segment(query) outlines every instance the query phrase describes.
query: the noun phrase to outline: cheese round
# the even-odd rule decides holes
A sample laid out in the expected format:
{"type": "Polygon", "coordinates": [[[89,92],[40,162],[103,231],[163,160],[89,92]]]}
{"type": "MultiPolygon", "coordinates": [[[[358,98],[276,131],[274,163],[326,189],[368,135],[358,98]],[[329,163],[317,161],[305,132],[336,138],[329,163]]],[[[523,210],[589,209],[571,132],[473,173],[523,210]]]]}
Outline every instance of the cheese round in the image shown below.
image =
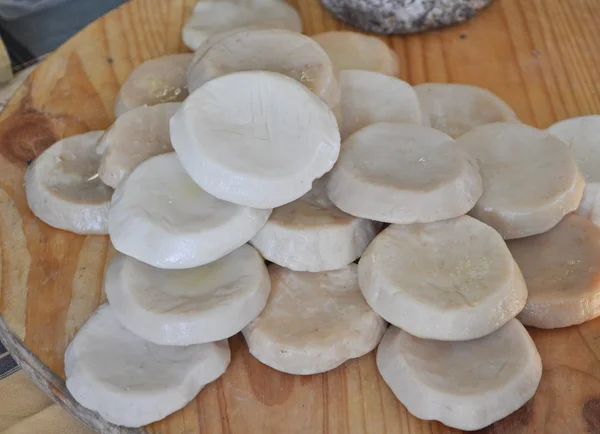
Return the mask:
{"type": "Polygon", "coordinates": [[[335,67],[340,71],[348,69],[373,71],[388,75],[395,76],[399,75],[399,60],[397,54],[380,39],[376,37],[370,36],[355,32],[343,31],[333,31],[316,34],[312,36],[324,49],[331,59],[335,67]]]}
{"type": "Polygon", "coordinates": [[[115,191],[113,196],[108,219],[109,233],[115,250],[158,268],[175,269],[192,268],[215,261],[241,246],[254,236],[267,220],[271,212],[270,208],[260,210],[234,204],[217,199],[198,187],[184,171],[176,155],[171,153],[153,157],[137,167],[115,191]]]}
{"type": "Polygon", "coordinates": [[[384,380],[401,403],[416,417],[426,420],[437,420],[450,427],[468,431],[481,429],[513,413],[533,397],[539,385],[542,373],[541,359],[533,341],[519,321],[513,319],[494,333],[478,339],[459,342],[445,342],[418,338],[393,326],[389,328],[382,340],[377,352],[377,366],[384,380]]]}
{"type": "Polygon", "coordinates": [[[457,146],[452,138],[441,132],[425,126],[408,124],[378,123],[361,129],[344,141],[338,162],[328,176],[328,196],[336,206],[347,213],[355,216],[385,222],[406,224],[416,222],[429,222],[451,218],[466,214],[475,204],[482,193],[482,182],[476,162],[457,146]]]}
{"type": "Polygon", "coordinates": [[[111,306],[105,303],[84,324],[66,350],[65,359],[66,386],[70,393],[82,406],[98,413],[107,421],[120,426],[139,427],[157,421],[182,408],[189,402],[208,384],[220,377],[228,367],[230,360],[230,351],[227,341],[222,341],[184,347],[162,346],[145,341],[129,331],[118,321],[111,306]]]}
{"type": "Polygon", "coordinates": [[[115,113],[117,117],[130,110],[141,106],[162,103],[183,101],[188,95],[186,80],[186,73],[193,56],[193,54],[176,54],[164,56],[146,61],[135,68],[120,89],[115,105],[115,113]]]}
{"type": "Polygon", "coordinates": [[[291,374],[306,375],[324,372],[335,368],[349,359],[359,357],[373,350],[379,342],[388,324],[365,303],[358,287],[356,265],[352,264],[338,270],[318,273],[296,272],[272,264],[268,267],[271,280],[271,292],[267,305],[260,315],[243,330],[251,354],[263,363],[277,370],[291,374]]]}
{"type": "Polygon", "coordinates": [[[216,33],[240,27],[255,26],[286,29],[299,33],[303,30],[300,16],[294,8],[282,0],[202,0],[197,3],[191,16],[182,29],[182,39],[186,46],[195,52],[207,39],[216,33]]]}
{"type": "Polygon", "coordinates": [[[495,228],[506,239],[521,238],[545,232],[552,228],[567,214],[578,208],[584,190],[584,180],[576,162],[565,143],[546,132],[522,124],[510,123],[496,123],[477,127],[458,139],[457,144],[475,158],[479,165],[484,187],[483,194],[471,212],[472,216],[495,228]]]}
{"type": "Polygon", "coordinates": [[[62,139],[52,145],[33,161],[25,173],[25,191],[28,205],[35,216],[50,226],[80,234],[106,234],[108,230],[107,222],[109,206],[113,190],[101,182],[97,175],[101,157],[94,152],[96,145],[104,131],[93,131],[62,139]]]}
{"type": "Polygon", "coordinates": [[[509,242],[508,246],[523,273],[529,292],[527,303],[518,317],[523,324],[546,329],[565,327],[582,323],[600,316],[600,228],[581,216],[570,214],[565,217],[553,228],[545,233],[509,242]]]}
{"type": "Polygon", "coordinates": [[[171,119],[171,140],[183,166],[194,181],[207,192],[223,200],[256,208],[272,208],[286,204],[302,196],[311,189],[312,182],[330,170],[337,159],[340,147],[340,137],[335,117],[325,103],[296,80],[278,73],[263,71],[246,71],[229,74],[209,81],[190,95],[171,119]]]}
{"type": "Polygon", "coordinates": [[[344,70],[339,73],[342,90],[341,104],[342,108],[341,136],[344,139],[364,127],[375,123],[384,122],[419,124],[423,124],[423,118],[417,95],[413,88],[407,83],[397,78],[375,72],[363,70],[344,70]]]}
{"type": "Polygon", "coordinates": [[[132,109],[120,116],[106,132],[98,144],[97,151],[102,157],[98,171],[99,177],[105,184],[115,188],[142,162],[153,156],[173,151],[171,144],[169,132],[169,120],[179,107],[181,103],[166,103],[150,106],[143,106],[132,109]]]}
{"type": "Polygon", "coordinates": [[[351,216],[338,209],[327,197],[326,186],[326,176],[314,182],[311,191],[297,200],[275,209],[266,223],[250,242],[254,247],[258,249],[264,258],[281,266],[297,271],[309,271],[314,272],[332,270],[344,267],[357,259],[379,231],[381,227],[380,223],[351,216]]]}
{"type": "Polygon", "coordinates": [[[527,297],[527,288],[522,275],[500,234],[485,224],[467,215],[456,218],[427,224],[391,225],[378,235],[365,251],[359,262],[358,272],[360,288],[366,300],[373,309],[387,321],[415,336],[423,338],[452,341],[474,339],[492,333],[517,315],[524,308],[527,297]]]}
{"type": "Polygon", "coordinates": [[[264,261],[255,249],[245,244],[227,255],[207,265],[183,270],[167,270],[155,268],[125,255],[116,255],[106,270],[104,290],[116,316],[125,327],[143,339],[161,345],[177,345],[181,346],[211,342],[229,338],[237,333],[259,314],[265,305],[270,291],[270,280],[264,261]]]}
{"type": "Polygon", "coordinates": [[[488,90],[476,86],[461,84],[425,83],[414,87],[419,99],[424,115],[429,117],[429,124],[434,128],[444,132],[452,137],[456,138],[467,132],[473,128],[480,125],[498,122],[519,122],[515,112],[500,98],[488,90]]]}
{"type": "Polygon", "coordinates": [[[240,71],[260,70],[277,72],[290,77],[303,84],[334,109],[340,104],[340,87],[337,74],[328,56],[319,44],[309,37],[292,31],[279,29],[264,29],[250,28],[233,31],[215,36],[215,42],[209,42],[211,46],[201,50],[197,59],[188,70],[188,87],[192,92],[214,78],[240,71]]]}
{"type": "Polygon", "coordinates": [[[568,119],[557,123],[548,128],[548,132],[562,140],[566,143],[578,164],[586,183],[584,193],[576,213],[589,219],[596,224],[600,226],[600,174],[597,169],[600,164],[600,119],[599,114],[568,119]]]}

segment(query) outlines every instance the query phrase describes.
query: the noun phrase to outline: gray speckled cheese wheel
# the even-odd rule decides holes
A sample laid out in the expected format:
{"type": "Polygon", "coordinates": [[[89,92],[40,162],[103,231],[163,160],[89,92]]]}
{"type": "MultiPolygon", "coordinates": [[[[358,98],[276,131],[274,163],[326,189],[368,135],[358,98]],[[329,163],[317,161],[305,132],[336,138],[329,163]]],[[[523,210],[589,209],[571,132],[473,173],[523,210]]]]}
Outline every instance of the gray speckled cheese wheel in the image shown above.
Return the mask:
{"type": "Polygon", "coordinates": [[[447,26],[462,22],[472,17],[475,13],[489,4],[493,0],[321,0],[323,5],[338,18],[345,22],[367,31],[384,34],[411,33],[447,26]]]}

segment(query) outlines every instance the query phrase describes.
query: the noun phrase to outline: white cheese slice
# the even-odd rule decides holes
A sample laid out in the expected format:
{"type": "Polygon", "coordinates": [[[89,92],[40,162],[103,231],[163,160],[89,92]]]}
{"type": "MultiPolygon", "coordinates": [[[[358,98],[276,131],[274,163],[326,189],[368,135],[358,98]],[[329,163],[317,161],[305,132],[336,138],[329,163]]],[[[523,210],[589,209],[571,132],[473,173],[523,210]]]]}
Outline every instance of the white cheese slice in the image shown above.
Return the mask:
{"type": "Polygon", "coordinates": [[[250,242],[255,247],[260,251],[264,258],[281,266],[297,271],[309,271],[314,272],[332,270],[344,267],[357,259],[383,226],[377,222],[351,216],[338,209],[327,197],[326,186],[326,176],[315,181],[311,191],[299,199],[274,210],[267,222],[250,242]]]}
{"type": "Polygon", "coordinates": [[[113,196],[108,219],[109,233],[115,249],[127,255],[158,268],[174,269],[191,268],[213,262],[243,245],[254,236],[267,220],[271,209],[255,209],[237,205],[217,199],[198,187],[184,171],[176,155],[170,153],[153,157],[137,167],[115,191],[113,196]]]}
{"type": "Polygon", "coordinates": [[[542,373],[542,362],[534,343],[524,327],[514,319],[493,333],[478,339],[459,342],[448,342],[420,339],[393,326],[389,328],[382,340],[377,352],[377,365],[380,373],[395,395],[411,414],[423,420],[437,420],[450,427],[469,431],[481,429],[513,413],[533,397],[539,385],[542,373]]]}
{"type": "Polygon", "coordinates": [[[107,222],[109,206],[113,190],[102,183],[97,175],[101,157],[94,152],[96,145],[104,131],[93,131],[60,140],[48,148],[32,162],[25,174],[25,189],[28,205],[36,217],[53,227],[81,234],[106,234],[108,230],[107,222]]]}
{"type": "Polygon", "coordinates": [[[260,70],[277,72],[293,78],[307,87],[329,105],[333,109],[340,105],[340,86],[337,75],[330,59],[321,46],[309,37],[292,31],[279,29],[251,29],[239,29],[225,33],[220,33],[206,42],[195,56],[196,61],[192,63],[187,74],[190,93],[214,78],[240,71],[260,70]]]}
{"type": "Polygon", "coordinates": [[[176,345],[181,346],[211,342],[229,338],[240,331],[259,314],[265,305],[270,291],[270,279],[263,259],[254,248],[245,244],[222,258],[203,266],[182,270],[167,270],[155,268],[124,255],[116,255],[107,269],[104,284],[105,292],[116,316],[123,325],[143,339],[161,345],[176,345]]]}
{"type": "Polygon", "coordinates": [[[98,413],[107,421],[121,426],[138,427],[157,421],[182,408],[189,402],[208,384],[220,377],[228,367],[230,360],[230,350],[226,340],[217,342],[181,347],[157,345],[143,340],[126,329],[116,318],[112,306],[105,304],[94,313],[81,328],[66,350],[65,359],[66,386],[73,397],[83,406],[98,413]]]}
{"type": "Polygon", "coordinates": [[[342,90],[342,120],[340,128],[342,140],[364,127],[375,123],[384,122],[422,124],[423,118],[417,95],[412,86],[400,79],[376,72],[361,70],[344,70],[339,73],[342,90]]]}
{"type": "Polygon", "coordinates": [[[190,95],[171,119],[171,140],[183,166],[195,182],[207,192],[220,199],[255,208],[273,208],[293,201],[309,191],[313,181],[331,169],[338,157],[340,146],[340,137],[335,117],[325,103],[296,80],[278,73],[263,71],[244,71],[221,76],[206,83],[190,95]]]}
{"type": "Polygon", "coordinates": [[[475,204],[482,193],[482,181],[475,161],[458,147],[452,138],[441,132],[422,125],[379,123],[361,129],[344,141],[338,162],[329,174],[328,191],[329,197],[336,206],[347,213],[355,216],[383,222],[407,224],[417,222],[429,222],[451,218],[466,214],[475,204]]]}

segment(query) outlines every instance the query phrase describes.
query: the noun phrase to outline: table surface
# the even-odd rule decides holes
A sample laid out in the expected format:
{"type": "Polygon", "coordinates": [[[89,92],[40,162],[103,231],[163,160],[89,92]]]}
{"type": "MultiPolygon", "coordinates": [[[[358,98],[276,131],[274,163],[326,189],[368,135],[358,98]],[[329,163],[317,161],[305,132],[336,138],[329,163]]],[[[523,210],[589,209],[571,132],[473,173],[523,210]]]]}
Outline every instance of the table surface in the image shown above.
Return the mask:
{"type": "MultiPolygon", "coordinates": [[[[23,174],[27,163],[59,138],[111,125],[115,96],[133,67],[147,59],[185,50],[179,32],[195,0],[134,0],[91,25],[44,61],[0,115],[0,313],[0,330],[7,346],[37,383],[76,415],[104,432],[139,432],[114,427],[75,403],[64,388],[63,354],[66,347],[83,322],[105,298],[101,287],[106,261],[114,254],[106,236],[79,236],[51,228],[34,218],[27,207],[23,187],[23,174]]],[[[563,118],[600,112],[600,2],[593,0],[498,0],[469,23],[425,34],[382,38],[400,55],[402,78],[414,84],[430,81],[468,83],[488,88],[509,103],[524,122],[541,128],[563,118]]],[[[251,358],[240,336],[231,339],[232,363],[224,376],[207,387],[184,409],[144,429],[156,433],[391,433],[416,434],[457,432],[435,422],[419,421],[407,412],[378,375],[372,353],[320,376],[290,376],[270,369],[251,358]]],[[[545,373],[534,399],[512,415],[482,431],[492,433],[577,433],[600,432],[600,319],[580,326],[551,331],[530,330],[543,359],[545,373]]],[[[347,28],[322,9],[317,0],[290,1],[302,13],[306,33],[347,28]]]]}

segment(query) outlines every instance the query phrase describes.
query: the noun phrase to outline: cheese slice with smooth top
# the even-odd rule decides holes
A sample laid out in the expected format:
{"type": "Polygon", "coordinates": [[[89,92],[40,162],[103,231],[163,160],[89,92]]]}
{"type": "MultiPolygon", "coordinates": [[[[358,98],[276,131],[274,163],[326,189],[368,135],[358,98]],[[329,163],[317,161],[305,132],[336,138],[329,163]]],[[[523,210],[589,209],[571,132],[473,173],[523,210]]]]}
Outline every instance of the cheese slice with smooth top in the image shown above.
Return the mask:
{"type": "Polygon", "coordinates": [[[386,122],[417,124],[423,124],[423,118],[417,95],[412,86],[400,79],[376,72],[361,70],[344,70],[339,73],[342,90],[342,97],[341,102],[342,108],[341,135],[344,139],[364,127],[375,123],[386,122]]]}
{"type": "Polygon", "coordinates": [[[271,209],[255,209],[219,200],[198,187],[186,173],[174,152],[153,157],[137,167],[115,191],[113,196],[108,219],[109,233],[115,249],[138,260],[158,268],[175,269],[192,268],[215,261],[243,245],[254,236],[267,220],[271,209]]]}
{"type": "Polygon", "coordinates": [[[373,71],[388,75],[395,76],[399,75],[399,60],[397,54],[386,44],[381,39],[356,32],[342,31],[333,31],[317,34],[312,36],[324,49],[332,60],[335,67],[339,70],[353,69],[373,71]]]}
{"type": "Polygon", "coordinates": [[[508,242],[508,246],[523,273],[529,292],[527,303],[518,317],[523,324],[546,329],[565,327],[582,323],[600,316],[600,229],[586,218],[573,214],[568,214],[557,225],[546,233],[508,242]]]}
{"type": "Polygon", "coordinates": [[[474,159],[457,147],[453,139],[445,134],[426,126],[394,123],[377,123],[361,129],[344,141],[339,159],[333,170],[328,175],[328,196],[336,206],[347,213],[355,216],[383,222],[407,224],[417,222],[429,222],[451,218],[465,214],[475,205],[482,192],[482,181],[474,159]]]}
{"type": "Polygon", "coordinates": [[[229,74],[209,81],[190,95],[171,119],[171,140],[183,166],[194,181],[207,192],[223,200],[256,208],[273,208],[293,201],[309,191],[313,181],[331,169],[338,157],[340,146],[340,136],[335,117],[325,103],[296,80],[278,73],[263,71],[245,71],[229,74]]]}
{"type": "Polygon", "coordinates": [[[306,375],[324,372],[333,369],[349,359],[359,357],[373,350],[379,342],[388,324],[367,305],[358,288],[356,265],[352,264],[338,270],[318,273],[296,272],[272,264],[268,267],[271,280],[271,292],[267,305],[260,315],[243,330],[251,354],[263,363],[277,370],[291,374],[306,375]]]}
{"type": "Polygon", "coordinates": [[[105,184],[115,188],[142,162],[153,156],[173,151],[170,140],[169,127],[169,121],[171,117],[179,107],[181,103],[164,103],[151,106],[144,106],[133,109],[120,116],[106,132],[98,144],[97,151],[102,157],[98,171],[99,177],[105,184]]]}
{"type": "Polygon", "coordinates": [[[230,350],[226,340],[211,343],[179,347],[157,345],[143,340],[125,328],[117,319],[111,306],[106,304],[99,307],[81,328],[66,350],[65,363],[66,387],[80,405],[98,413],[107,421],[121,426],[138,427],[157,421],[182,408],[196,396],[207,384],[212,382],[224,373],[230,363],[230,350]]]}
{"type": "Polygon", "coordinates": [[[479,165],[484,187],[483,195],[469,214],[493,227],[506,239],[521,238],[545,232],[552,228],[567,214],[578,208],[584,189],[584,180],[576,162],[565,143],[548,133],[526,125],[514,123],[496,123],[477,127],[457,140],[457,144],[475,158],[479,165]]]}
{"type": "Polygon", "coordinates": [[[197,3],[191,16],[182,29],[182,39],[187,47],[195,51],[210,37],[216,33],[240,27],[256,26],[274,28],[281,28],[300,33],[302,29],[302,24],[300,16],[294,8],[282,0],[202,0],[197,3]]]}
{"type": "Polygon", "coordinates": [[[278,208],[274,209],[268,221],[249,243],[259,250],[264,258],[281,266],[297,271],[309,271],[314,272],[332,270],[344,267],[357,259],[379,231],[383,224],[373,221],[354,217],[338,209],[327,197],[326,176],[314,182],[312,190],[297,200],[278,208]]]}
{"type": "Polygon", "coordinates": [[[420,101],[421,107],[431,126],[455,138],[459,137],[478,125],[500,122],[520,122],[512,108],[496,95],[486,89],[470,85],[460,84],[432,83],[424,83],[414,87],[420,101]]]}
{"type": "Polygon", "coordinates": [[[493,333],[478,339],[459,342],[447,342],[421,339],[392,326],[386,332],[377,350],[377,366],[383,378],[395,395],[411,414],[423,420],[437,420],[450,427],[468,431],[481,429],[513,413],[533,397],[539,385],[542,373],[542,362],[533,340],[518,320],[514,319],[493,333]]]}
{"type": "Polygon", "coordinates": [[[176,54],[164,56],[146,61],[135,68],[120,89],[115,105],[115,113],[117,117],[130,110],[141,106],[162,103],[183,101],[188,95],[186,80],[186,73],[193,56],[192,54],[176,54]]]}
{"type": "Polygon", "coordinates": [[[201,50],[198,59],[190,67],[187,74],[190,93],[214,78],[240,71],[260,70],[277,72],[293,78],[304,85],[334,109],[340,105],[340,88],[337,71],[323,48],[310,37],[291,31],[279,29],[252,29],[240,29],[215,36],[215,41],[207,41],[211,46],[201,50]]]}
{"type": "Polygon", "coordinates": [[[586,185],[582,199],[576,213],[589,219],[596,224],[600,226],[600,172],[598,168],[600,164],[600,115],[591,115],[564,120],[557,123],[548,128],[547,131],[565,142],[576,160],[585,179],[586,185]]]}
{"type": "Polygon", "coordinates": [[[106,234],[108,230],[108,211],[113,190],[102,183],[97,174],[100,163],[100,156],[95,153],[96,145],[104,131],[93,131],[60,140],[48,148],[32,162],[25,174],[25,191],[28,205],[36,217],[53,227],[81,234],[106,234]]]}
{"type": "Polygon", "coordinates": [[[122,324],[135,334],[148,341],[161,345],[176,345],[181,346],[211,342],[229,338],[237,333],[258,315],[265,305],[270,291],[270,279],[263,259],[255,249],[245,244],[227,255],[207,265],[183,270],[167,270],[155,268],[124,255],[116,255],[107,269],[104,284],[105,292],[116,316],[122,324]]]}
{"type": "Polygon", "coordinates": [[[527,297],[527,289],[522,275],[500,234],[490,227],[468,215],[456,218],[427,224],[391,225],[375,238],[363,254],[359,262],[358,271],[360,288],[370,306],[387,321],[415,336],[430,339],[458,341],[478,338],[493,332],[516,316],[524,308],[527,297]]]}

